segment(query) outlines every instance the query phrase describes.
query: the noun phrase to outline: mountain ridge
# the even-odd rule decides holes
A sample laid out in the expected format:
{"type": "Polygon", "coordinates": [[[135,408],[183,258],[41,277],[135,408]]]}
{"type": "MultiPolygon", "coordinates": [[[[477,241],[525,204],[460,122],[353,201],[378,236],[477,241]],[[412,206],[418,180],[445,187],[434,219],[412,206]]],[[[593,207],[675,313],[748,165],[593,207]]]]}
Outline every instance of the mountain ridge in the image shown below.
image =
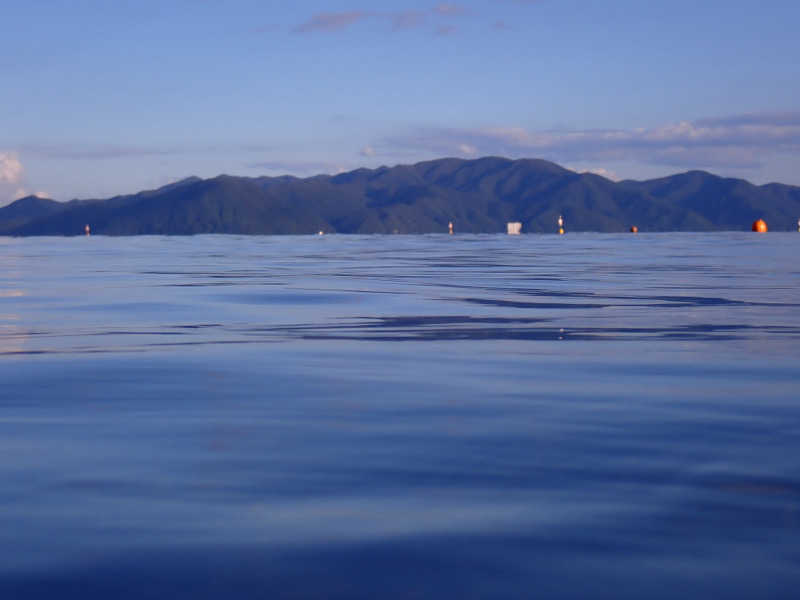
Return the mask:
{"type": "Polygon", "coordinates": [[[391,167],[361,168],[335,175],[238,177],[224,174],[209,178],[189,177],[159,188],[105,199],[72,200],[64,203],[28,196],[0,209],[0,235],[80,235],[88,223],[93,233],[107,235],[228,233],[251,234],[368,233],[417,233],[446,232],[449,221],[454,223],[456,232],[504,232],[506,221],[522,221],[524,232],[553,232],[558,214],[564,215],[567,231],[626,231],[634,224],[642,231],[684,231],[747,230],[754,219],[764,218],[773,230],[793,230],[800,215],[800,187],[771,182],[758,186],[741,179],[721,177],[704,171],[694,170],[655,179],[614,181],[593,173],[579,173],[542,159],[489,156],[476,159],[444,158],[391,167]]]}

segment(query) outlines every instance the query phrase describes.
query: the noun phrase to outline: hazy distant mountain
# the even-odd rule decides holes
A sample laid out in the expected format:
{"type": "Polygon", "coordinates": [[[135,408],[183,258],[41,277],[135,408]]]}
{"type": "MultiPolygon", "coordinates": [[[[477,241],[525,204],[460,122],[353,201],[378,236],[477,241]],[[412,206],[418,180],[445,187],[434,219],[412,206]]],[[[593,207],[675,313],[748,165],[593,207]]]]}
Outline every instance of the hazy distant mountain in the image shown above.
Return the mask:
{"type": "Polygon", "coordinates": [[[63,209],[66,205],[53,200],[31,195],[17,200],[11,204],[0,208],[0,232],[18,227],[32,220],[48,216],[58,212],[63,209]]]}
{"type": "Polygon", "coordinates": [[[103,200],[75,200],[65,204],[29,196],[0,209],[0,235],[80,235],[88,223],[93,233],[113,235],[225,233],[264,234],[307,234],[319,231],[345,233],[411,233],[446,232],[448,222],[453,221],[456,232],[504,232],[508,221],[522,221],[524,232],[553,232],[558,214],[564,215],[568,231],[626,231],[633,224],[641,231],[692,230],[746,230],[756,218],[764,218],[772,230],[794,230],[800,213],[800,187],[775,184],[756,186],[740,179],[723,178],[698,170],[653,180],[614,182],[594,174],[580,174],[546,161],[489,157],[473,160],[448,158],[409,165],[356,170],[334,176],[322,175],[303,179],[289,176],[248,178],[223,175],[212,179],[189,178],[157,189],[103,200]]]}

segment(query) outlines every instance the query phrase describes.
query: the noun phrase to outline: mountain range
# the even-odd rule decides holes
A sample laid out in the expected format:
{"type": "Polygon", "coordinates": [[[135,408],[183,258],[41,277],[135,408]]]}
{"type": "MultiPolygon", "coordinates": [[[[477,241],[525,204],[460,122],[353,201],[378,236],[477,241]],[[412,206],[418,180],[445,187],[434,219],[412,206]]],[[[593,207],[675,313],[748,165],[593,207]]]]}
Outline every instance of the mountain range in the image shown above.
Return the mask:
{"type": "Polygon", "coordinates": [[[642,231],[685,231],[748,230],[755,219],[765,218],[771,230],[794,230],[800,217],[800,187],[774,183],[758,186],[741,179],[724,178],[702,171],[691,171],[648,181],[613,181],[592,173],[577,173],[545,160],[488,157],[471,160],[448,158],[404,165],[301,178],[291,176],[247,178],[224,175],[208,179],[193,177],[153,190],[109,198],[63,202],[28,196],[0,209],[0,235],[81,235],[88,223],[93,234],[120,235],[155,234],[181,235],[207,233],[265,234],[357,233],[412,233],[447,232],[450,221],[457,232],[505,232],[507,221],[521,221],[523,232],[554,232],[558,215],[563,215],[567,231],[622,232],[635,225],[642,231]]]}

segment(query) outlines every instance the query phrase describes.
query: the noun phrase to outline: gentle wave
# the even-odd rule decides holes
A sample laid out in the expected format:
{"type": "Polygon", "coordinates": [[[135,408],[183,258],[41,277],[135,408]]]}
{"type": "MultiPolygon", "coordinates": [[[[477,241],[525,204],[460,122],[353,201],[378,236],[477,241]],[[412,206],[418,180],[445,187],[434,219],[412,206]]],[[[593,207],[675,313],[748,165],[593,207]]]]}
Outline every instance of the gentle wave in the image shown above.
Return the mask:
{"type": "Polygon", "coordinates": [[[3,239],[0,257],[0,482],[0,596],[11,598],[264,598],[516,598],[536,595],[553,598],[794,597],[800,581],[796,538],[800,535],[800,410],[796,398],[800,367],[800,235],[693,234],[623,235],[509,236],[470,235],[253,237],[239,236],[3,239]]]}

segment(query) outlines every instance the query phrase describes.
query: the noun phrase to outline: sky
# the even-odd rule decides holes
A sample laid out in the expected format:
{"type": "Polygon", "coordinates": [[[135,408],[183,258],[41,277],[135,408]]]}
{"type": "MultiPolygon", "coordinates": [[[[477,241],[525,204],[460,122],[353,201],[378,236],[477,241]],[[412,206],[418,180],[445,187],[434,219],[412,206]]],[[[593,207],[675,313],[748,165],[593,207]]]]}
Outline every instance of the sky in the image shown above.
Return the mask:
{"type": "Polygon", "coordinates": [[[188,176],[313,174],[415,162],[448,156],[471,158],[488,155],[543,158],[578,171],[592,171],[614,179],[645,179],[697,168],[762,184],[772,181],[800,185],[800,3],[795,0],[465,0],[450,2],[415,0],[360,1],[170,0],[27,0],[0,0],[0,205],[30,193],[58,199],[101,198],[158,187],[188,176]]]}

